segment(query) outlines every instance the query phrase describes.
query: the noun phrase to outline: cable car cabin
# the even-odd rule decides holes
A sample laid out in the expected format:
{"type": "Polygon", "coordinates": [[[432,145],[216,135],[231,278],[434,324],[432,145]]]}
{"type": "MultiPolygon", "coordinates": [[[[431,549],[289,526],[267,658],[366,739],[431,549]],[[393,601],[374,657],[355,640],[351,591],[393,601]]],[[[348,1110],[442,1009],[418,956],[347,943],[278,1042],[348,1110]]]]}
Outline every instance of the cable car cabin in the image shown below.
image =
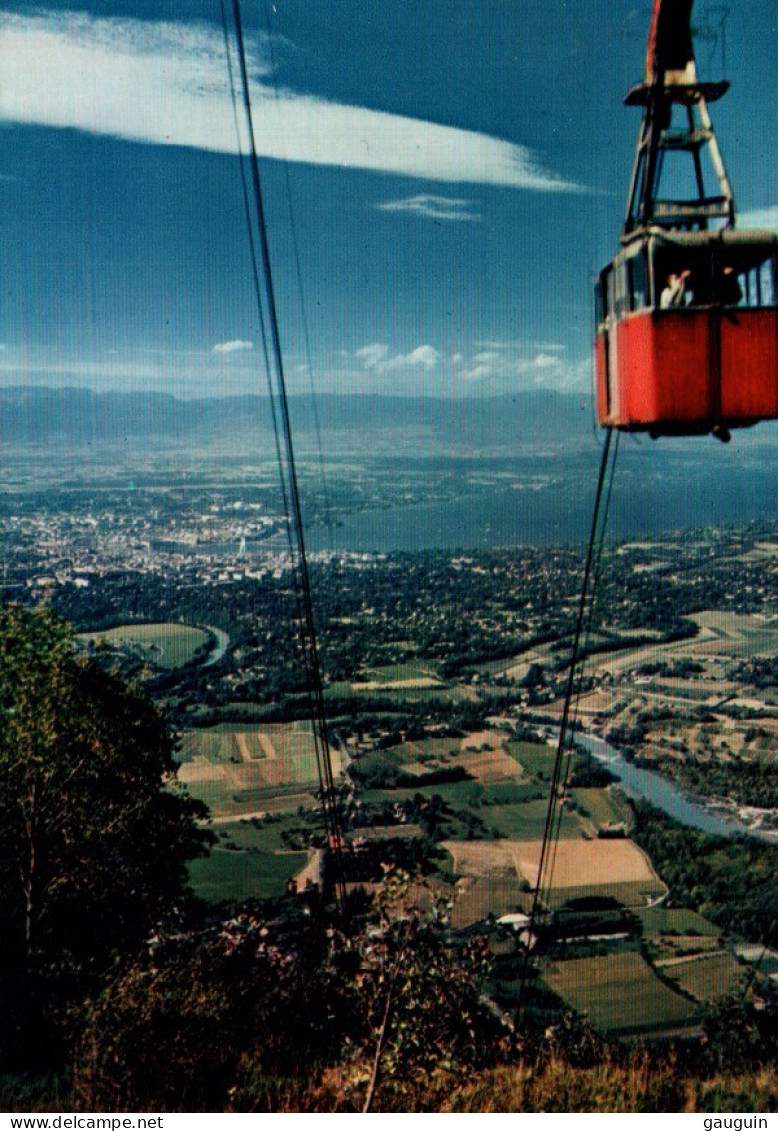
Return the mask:
{"type": "Polygon", "coordinates": [[[624,430],[647,431],[653,436],[702,434],[710,431],[726,441],[731,429],[778,417],[778,233],[723,229],[715,231],[667,231],[653,227],[627,239],[624,248],[600,274],[596,287],[597,333],[595,347],[596,395],[598,424],[624,430]]]}

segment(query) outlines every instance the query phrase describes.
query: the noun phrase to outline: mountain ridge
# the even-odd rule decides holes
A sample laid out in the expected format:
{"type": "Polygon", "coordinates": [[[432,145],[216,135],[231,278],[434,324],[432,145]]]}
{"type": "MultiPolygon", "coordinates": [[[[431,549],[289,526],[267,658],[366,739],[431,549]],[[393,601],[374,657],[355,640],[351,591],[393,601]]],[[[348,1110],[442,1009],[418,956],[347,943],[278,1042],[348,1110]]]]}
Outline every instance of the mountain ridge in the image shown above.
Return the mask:
{"type": "MultiPolygon", "coordinates": [[[[426,434],[432,442],[444,439],[470,452],[538,443],[576,445],[592,441],[592,397],[543,389],[489,397],[455,398],[329,393],[290,396],[289,407],[293,432],[307,439],[321,434],[323,442],[339,433],[396,435],[397,440],[416,443],[426,434]]],[[[94,391],[86,388],[17,385],[0,389],[0,444],[42,443],[127,442],[145,439],[165,439],[203,443],[230,436],[236,443],[272,432],[274,416],[268,395],[212,396],[186,400],[169,393],[146,391],[94,391]]]]}

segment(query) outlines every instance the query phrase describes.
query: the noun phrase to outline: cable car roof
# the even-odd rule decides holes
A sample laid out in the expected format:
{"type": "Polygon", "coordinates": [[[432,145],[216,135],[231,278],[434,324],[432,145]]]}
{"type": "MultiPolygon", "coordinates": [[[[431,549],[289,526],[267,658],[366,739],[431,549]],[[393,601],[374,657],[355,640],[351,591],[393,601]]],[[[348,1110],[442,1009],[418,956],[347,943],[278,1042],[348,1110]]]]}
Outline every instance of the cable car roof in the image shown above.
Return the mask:
{"type": "Polygon", "coordinates": [[[697,253],[706,248],[722,247],[734,252],[738,249],[753,253],[761,251],[768,253],[771,249],[778,250],[778,232],[767,229],[744,229],[722,228],[718,230],[690,231],[673,230],[656,226],[651,226],[630,234],[623,248],[614,258],[613,263],[634,257],[644,247],[662,247],[686,249],[691,253],[697,253]]]}

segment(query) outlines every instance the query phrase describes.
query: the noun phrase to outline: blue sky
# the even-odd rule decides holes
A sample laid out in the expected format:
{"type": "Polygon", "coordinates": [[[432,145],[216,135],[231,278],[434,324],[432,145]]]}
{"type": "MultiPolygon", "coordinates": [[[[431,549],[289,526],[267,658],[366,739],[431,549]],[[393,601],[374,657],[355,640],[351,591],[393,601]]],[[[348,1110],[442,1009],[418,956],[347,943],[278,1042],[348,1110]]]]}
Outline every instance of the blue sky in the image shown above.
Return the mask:
{"type": "MultiPolygon", "coordinates": [[[[590,385],[591,292],[594,273],[613,253],[621,225],[639,117],[620,102],[627,87],[641,77],[651,5],[619,0],[391,0],[258,0],[244,6],[254,113],[289,388],[473,397],[542,385],[576,392],[590,385]]],[[[0,382],[163,389],[186,397],[264,389],[219,0],[135,0],[131,5],[95,0],[90,4],[0,4],[0,271],[0,382]]],[[[724,5],[696,2],[698,69],[705,78],[729,77],[733,91],[711,111],[744,221],[777,226],[778,6],[773,0],[724,5]]]]}

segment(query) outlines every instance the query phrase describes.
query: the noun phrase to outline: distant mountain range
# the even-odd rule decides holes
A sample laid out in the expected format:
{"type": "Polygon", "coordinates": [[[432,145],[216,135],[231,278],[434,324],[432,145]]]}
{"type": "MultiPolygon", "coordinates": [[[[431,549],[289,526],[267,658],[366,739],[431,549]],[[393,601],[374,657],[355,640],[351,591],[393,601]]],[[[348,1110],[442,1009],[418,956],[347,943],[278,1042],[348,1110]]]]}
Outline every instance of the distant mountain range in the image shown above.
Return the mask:
{"type": "MultiPolygon", "coordinates": [[[[592,399],[585,395],[567,395],[545,390],[489,398],[441,399],[359,395],[294,396],[289,402],[293,436],[303,453],[321,444],[325,451],[341,453],[489,455],[525,454],[529,451],[590,448],[594,433],[592,399]]],[[[247,396],[186,400],[158,392],[95,392],[81,388],[16,387],[0,388],[0,444],[23,448],[27,445],[80,447],[85,444],[132,446],[165,443],[172,446],[228,442],[237,454],[272,433],[273,416],[268,396],[247,396]]]]}

